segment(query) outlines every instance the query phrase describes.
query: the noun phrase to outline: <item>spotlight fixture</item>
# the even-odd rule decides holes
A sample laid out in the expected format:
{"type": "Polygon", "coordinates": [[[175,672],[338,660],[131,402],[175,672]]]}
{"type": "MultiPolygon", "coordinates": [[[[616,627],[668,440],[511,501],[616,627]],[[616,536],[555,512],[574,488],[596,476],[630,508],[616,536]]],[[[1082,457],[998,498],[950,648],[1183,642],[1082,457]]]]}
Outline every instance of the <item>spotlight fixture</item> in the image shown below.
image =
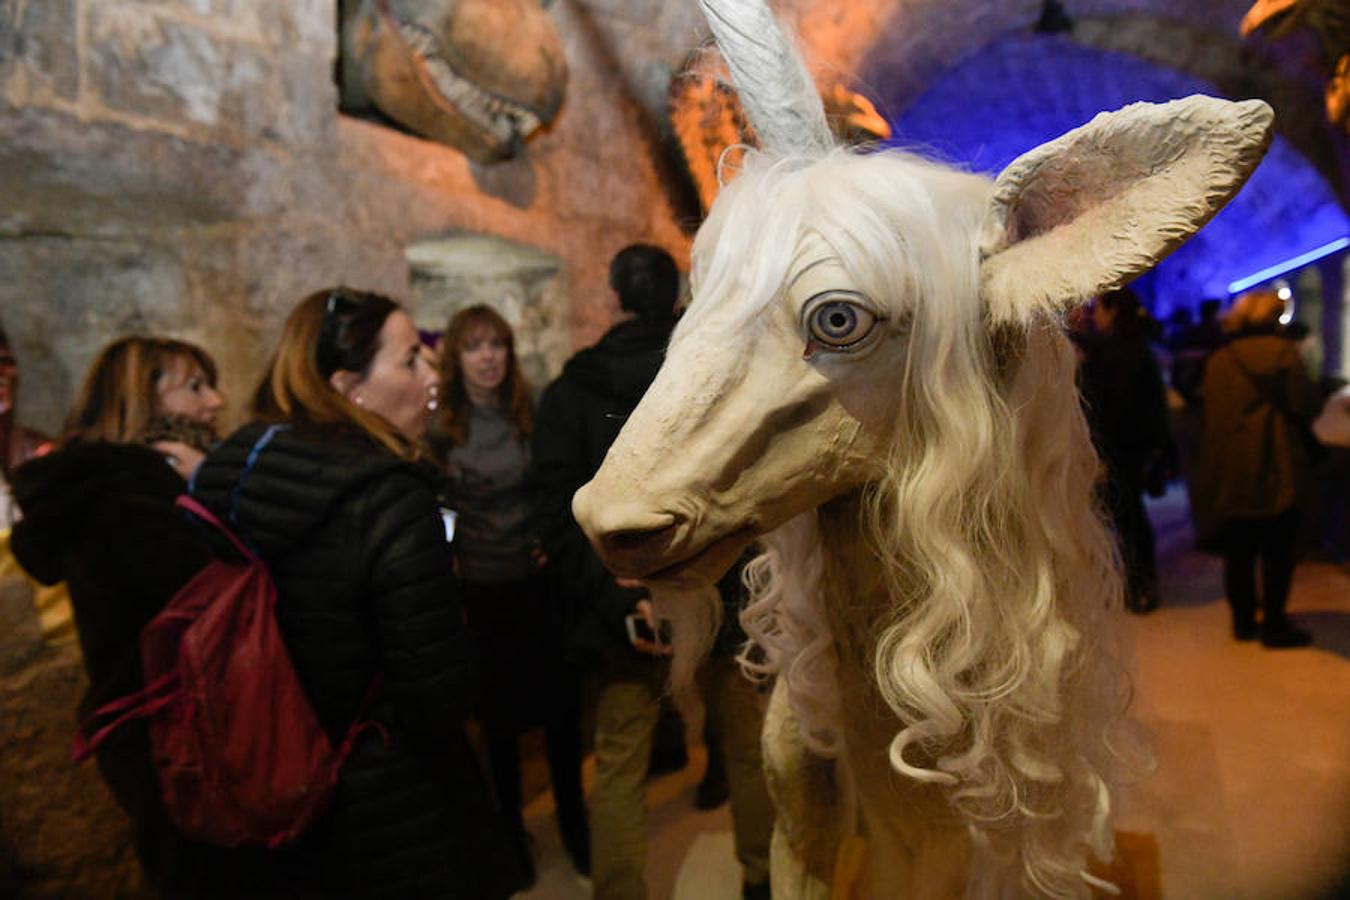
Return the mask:
{"type": "Polygon", "coordinates": [[[1073,20],[1064,9],[1059,0],[1044,0],[1039,18],[1033,30],[1039,34],[1054,34],[1067,33],[1072,31],[1074,24],[1073,20]]]}

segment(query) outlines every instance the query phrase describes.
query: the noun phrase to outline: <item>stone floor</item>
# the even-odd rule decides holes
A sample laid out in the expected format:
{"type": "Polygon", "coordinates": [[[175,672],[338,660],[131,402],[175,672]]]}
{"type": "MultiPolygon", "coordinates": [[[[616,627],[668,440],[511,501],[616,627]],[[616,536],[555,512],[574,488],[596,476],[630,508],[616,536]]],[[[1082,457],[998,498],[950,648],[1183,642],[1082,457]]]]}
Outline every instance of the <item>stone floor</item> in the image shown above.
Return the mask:
{"type": "MultiPolygon", "coordinates": [[[[1175,900],[1323,900],[1350,879],[1350,564],[1306,563],[1298,568],[1290,605],[1296,621],[1316,635],[1314,648],[1276,652],[1230,640],[1217,560],[1192,551],[1184,495],[1179,488],[1149,507],[1157,529],[1164,604],[1155,614],[1126,620],[1135,640],[1138,713],[1157,739],[1158,770],[1127,799],[1118,827],[1155,838],[1159,847],[1162,896],[1175,900]]],[[[727,808],[704,814],[693,808],[693,790],[705,766],[701,748],[684,771],[654,781],[650,787],[651,835],[648,870],[653,900],[734,900],[739,894],[727,808]]],[[[537,842],[540,877],[535,889],[521,896],[540,900],[581,900],[591,893],[566,862],[552,824],[550,796],[545,791],[527,807],[528,825],[537,842]]]]}

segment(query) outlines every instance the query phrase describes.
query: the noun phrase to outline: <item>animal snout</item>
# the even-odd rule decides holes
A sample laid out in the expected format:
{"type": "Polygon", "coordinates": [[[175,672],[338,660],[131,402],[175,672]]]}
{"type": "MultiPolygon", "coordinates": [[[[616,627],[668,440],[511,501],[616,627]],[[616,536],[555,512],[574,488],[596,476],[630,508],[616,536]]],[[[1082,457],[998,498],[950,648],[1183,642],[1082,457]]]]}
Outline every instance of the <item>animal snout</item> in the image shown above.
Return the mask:
{"type": "Polygon", "coordinates": [[[678,534],[681,518],[676,514],[629,502],[616,501],[606,502],[597,496],[589,484],[579,490],[573,500],[573,514],[610,570],[621,575],[642,575],[651,570],[670,549],[678,534]]]}

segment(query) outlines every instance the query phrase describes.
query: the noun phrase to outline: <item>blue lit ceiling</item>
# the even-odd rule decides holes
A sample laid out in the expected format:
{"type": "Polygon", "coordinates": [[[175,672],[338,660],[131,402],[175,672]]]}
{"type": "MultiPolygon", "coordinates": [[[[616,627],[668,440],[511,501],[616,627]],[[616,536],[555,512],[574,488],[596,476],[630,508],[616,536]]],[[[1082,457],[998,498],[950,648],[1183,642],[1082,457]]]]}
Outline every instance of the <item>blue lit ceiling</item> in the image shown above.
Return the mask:
{"type": "MultiPolygon", "coordinates": [[[[1163,101],[1196,93],[1216,93],[1213,87],[1185,73],[1159,67],[1132,56],[1085,48],[1064,37],[1025,34],[1007,37],[980,50],[932,82],[922,96],[893,120],[896,145],[914,148],[973,170],[994,174],[1018,155],[1089,120],[1094,114],[1140,100],[1163,101]]],[[[1279,137],[1242,192],[1194,238],[1168,258],[1140,287],[1160,318],[1179,306],[1194,307],[1203,297],[1224,297],[1228,283],[1350,233],[1350,220],[1323,178],[1287,143],[1279,137]]],[[[888,106],[882,84],[882,109],[888,106]]]]}

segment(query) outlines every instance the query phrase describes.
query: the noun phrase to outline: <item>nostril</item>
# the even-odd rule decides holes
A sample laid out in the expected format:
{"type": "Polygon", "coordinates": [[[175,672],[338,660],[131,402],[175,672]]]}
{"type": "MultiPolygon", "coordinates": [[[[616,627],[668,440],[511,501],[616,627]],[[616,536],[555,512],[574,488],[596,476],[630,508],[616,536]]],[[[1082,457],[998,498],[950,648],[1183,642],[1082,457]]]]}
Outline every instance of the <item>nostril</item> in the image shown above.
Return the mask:
{"type": "Polygon", "coordinates": [[[600,536],[606,553],[618,556],[631,556],[655,545],[669,542],[676,533],[680,518],[672,514],[649,511],[640,511],[629,509],[625,514],[608,516],[600,536]]]}
{"type": "Polygon", "coordinates": [[[672,532],[674,528],[673,524],[662,528],[622,530],[608,534],[604,540],[612,549],[622,552],[631,552],[649,544],[664,532],[672,532]]]}

